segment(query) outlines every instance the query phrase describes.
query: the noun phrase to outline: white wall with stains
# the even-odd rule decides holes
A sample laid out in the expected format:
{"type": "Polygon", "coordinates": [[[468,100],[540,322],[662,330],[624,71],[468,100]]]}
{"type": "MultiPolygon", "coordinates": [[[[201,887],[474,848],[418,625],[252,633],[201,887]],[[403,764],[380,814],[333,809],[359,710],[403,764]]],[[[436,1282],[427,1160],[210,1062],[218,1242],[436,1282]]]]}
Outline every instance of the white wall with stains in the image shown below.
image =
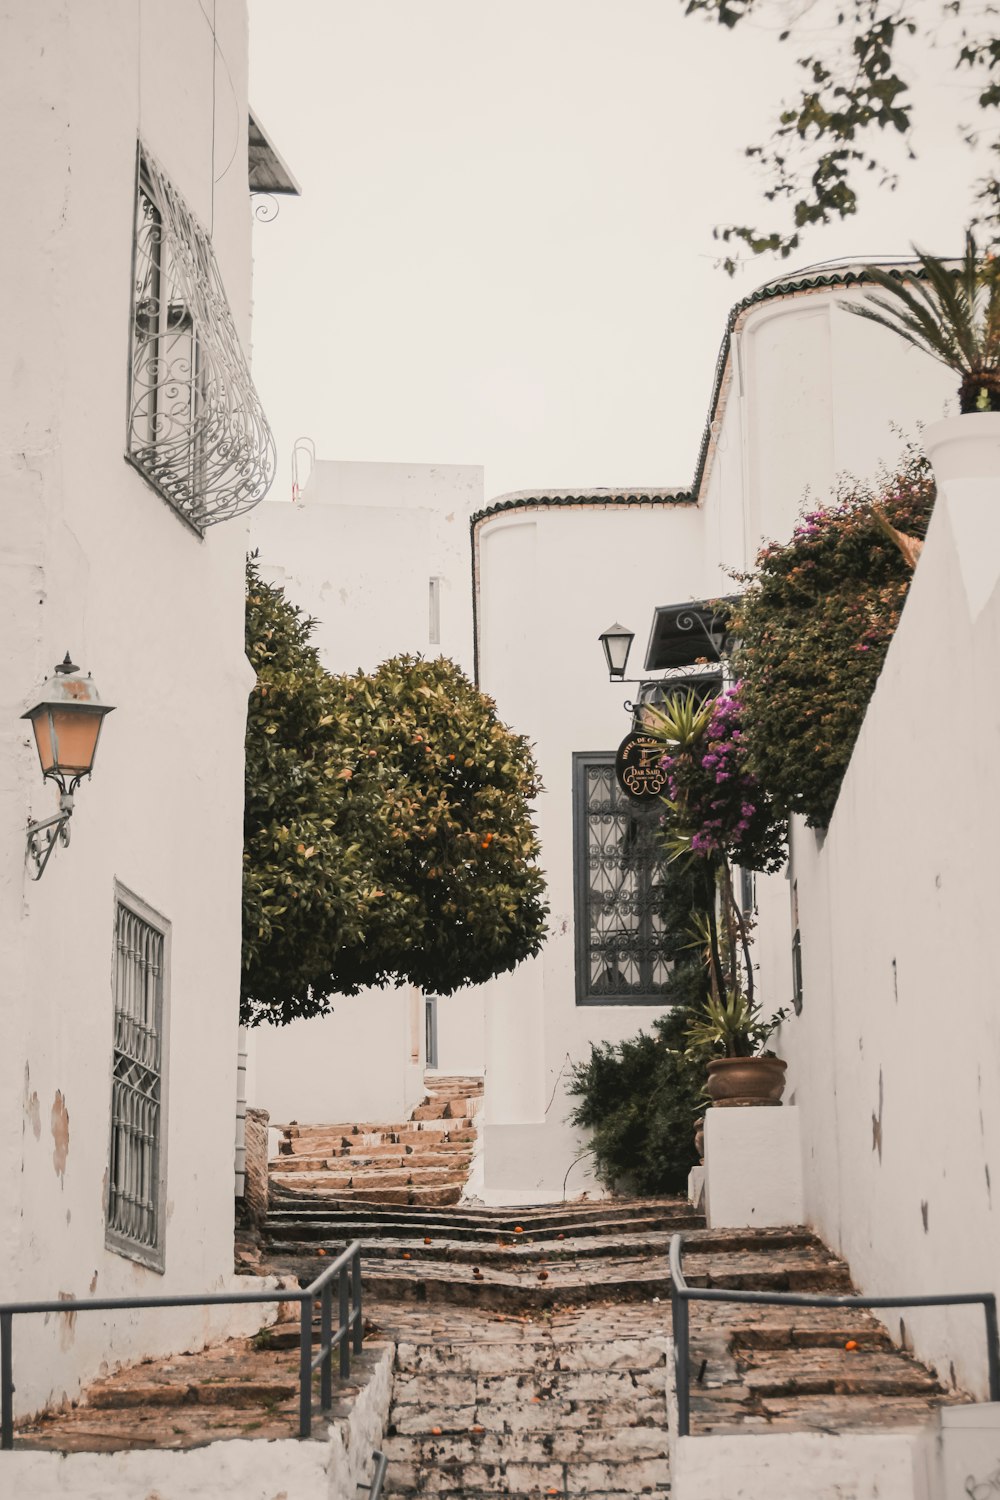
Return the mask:
{"type": "MultiPolygon", "coordinates": [[[[802,1016],[783,1029],[782,1049],[790,1060],[790,1083],[803,1120],[808,1214],[825,1238],[847,1257],[860,1288],[875,1294],[1000,1291],[1000,1036],[995,953],[1000,795],[997,780],[1000,710],[993,686],[1000,640],[1000,518],[996,510],[1000,455],[998,434],[993,478],[980,481],[989,508],[969,525],[968,498],[946,483],[937,503],[923,554],[825,838],[797,824],[794,849],[802,925],[804,995],[802,1016]],[[983,556],[990,560],[992,585],[969,588],[983,556]]],[[[986,1372],[982,1310],[966,1309],[888,1314],[894,1333],[902,1317],[907,1339],[949,1379],[983,1396],[986,1372]]]]}
{"type": "Polygon", "coordinates": [[[598,636],[616,618],[638,634],[628,676],[640,674],[647,624],[656,605],[698,596],[704,586],[700,513],[692,506],[665,503],[619,504],[595,496],[592,504],[546,504],[544,499],[494,513],[478,526],[478,597],[481,682],[496,699],[502,716],[534,742],[544,788],[536,809],[550,904],[549,935],[541,953],[486,985],[486,1074],[483,1197],[492,1202],[548,1201],[596,1189],[585,1135],[567,1122],[573,1101],[566,1092],[573,1064],[588,1058],[591,1042],[618,1041],[648,1027],[663,1006],[616,1004],[577,1005],[575,980],[572,756],[575,751],[615,751],[631,725],[622,703],[635,689],[609,683],[598,636]]]}
{"type": "MultiPolygon", "coordinates": [[[[296,502],[266,501],[251,517],[251,545],[259,551],[261,575],[317,620],[313,639],[325,667],[332,672],[374,671],[382,661],[403,653],[450,657],[472,677],[473,653],[469,518],[483,503],[483,471],[477,466],[366,463],[318,460],[296,502]]],[[[263,1025],[250,1034],[249,1087],[252,1101],[269,1110],[273,1123],[404,1120],[423,1094],[424,997],[412,985],[334,997],[332,1015],[275,1028],[263,1025]]],[[[438,999],[439,1066],[442,1072],[483,1073],[483,998],[480,986],[438,999]]]]}
{"type": "MultiPolygon", "coordinates": [[[[199,538],[124,460],[137,136],[141,136],[212,234],[240,335],[249,338],[250,220],[246,171],[247,18],[243,0],[222,0],[214,7],[217,45],[199,0],[41,0],[8,9],[0,24],[0,117],[8,143],[7,200],[17,214],[3,245],[5,357],[0,375],[0,485],[4,526],[0,557],[0,938],[4,1024],[0,1070],[0,1299],[209,1291],[228,1286],[232,1271],[233,1139],[239,977],[243,735],[250,673],[243,650],[243,523],[230,521],[199,538]],[[105,1195],[110,1126],[115,880],[126,885],[172,924],[167,1076],[165,1272],[161,1275],[105,1248],[105,1195]],[[70,847],[58,849],[40,883],[30,881],[24,863],[24,825],[55,812],[57,793],[41,777],[28,725],[19,720],[25,701],[69,649],[117,710],[105,723],[94,778],[79,789],[70,847]]],[[[75,1394],[80,1381],[124,1360],[195,1345],[232,1319],[195,1312],[15,1320],[14,1375],[20,1412],[75,1394]]]]}

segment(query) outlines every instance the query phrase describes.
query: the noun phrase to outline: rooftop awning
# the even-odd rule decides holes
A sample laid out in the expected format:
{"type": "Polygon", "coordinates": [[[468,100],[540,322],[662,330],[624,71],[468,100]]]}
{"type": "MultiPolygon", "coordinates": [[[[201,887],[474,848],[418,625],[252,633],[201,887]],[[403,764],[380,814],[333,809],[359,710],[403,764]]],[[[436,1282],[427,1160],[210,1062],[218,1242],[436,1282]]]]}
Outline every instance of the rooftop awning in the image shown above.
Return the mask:
{"type": "Polygon", "coordinates": [[[730,596],[725,598],[705,601],[688,601],[659,607],[655,609],[645,662],[645,671],[655,671],[682,668],[700,662],[718,662],[725,646],[730,608],[737,596],[730,596]]]}

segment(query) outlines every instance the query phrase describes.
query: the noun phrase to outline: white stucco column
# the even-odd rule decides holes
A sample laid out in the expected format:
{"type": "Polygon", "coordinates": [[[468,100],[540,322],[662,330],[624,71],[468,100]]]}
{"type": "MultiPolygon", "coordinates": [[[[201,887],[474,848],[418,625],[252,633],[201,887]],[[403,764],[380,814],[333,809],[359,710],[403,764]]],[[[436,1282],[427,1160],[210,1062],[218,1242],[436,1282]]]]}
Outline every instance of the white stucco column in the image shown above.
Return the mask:
{"type": "Polygon", "coordinates": [[[924,443],[946,509],[954,538],[970,617],[976,620],[1000,580],[1000,413],[976,412],[950,418],[925,428],[924,443]]]}

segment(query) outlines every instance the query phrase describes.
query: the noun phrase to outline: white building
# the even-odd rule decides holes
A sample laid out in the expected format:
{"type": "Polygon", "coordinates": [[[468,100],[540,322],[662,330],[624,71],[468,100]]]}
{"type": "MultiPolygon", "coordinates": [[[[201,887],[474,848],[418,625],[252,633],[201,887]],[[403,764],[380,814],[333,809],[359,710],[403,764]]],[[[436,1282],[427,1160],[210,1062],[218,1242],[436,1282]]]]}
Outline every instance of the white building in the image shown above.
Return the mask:
{"type": "MultiPolygon", "coordinates": [[[[634,628],[640,643],[657,607],[733,593],[730,571],[749,567],[762,539],[787,537],[807,496],[819,504],[833,495],[839,474],[865,476],[899,456],[902,431],[916,437],[919,423],[939,418],[951,393],[947,373],[887,333],[838,308],[858,269],[839,266],[769,283],[733,310],[724,340],[695,481],[690,489],[660,492],[518,495],[503,498],[476,520],[474,545],[480,678],[506,718],[536,742],[546,793],[540,805],[543,854],[553,908],[550,935],[542,954],[488,986],[484,1195],[488,1201],[542,1200],[592,1187],[583,1136],[565,1123],[573,1102],[564,1092],[570,1065],[589,1056],[589,1043],[631,1036],[662,1010],[642,971],[650,971],[647,893],[651,871],[632,870],[618,896],[601,873],[620,871],[621,847],[636,827],[613,776],[614,751],[629,729],[622,688],[607,684],[597,638],[615,617],[634,628]],[[634,953],[631,972],[611,1002],[587,971],[614,908],[616,965],[634,953]]],[[[791,937],[787,881],[759,881],[762,918],[757,940],[765,991],[777,1007],[791,997],[791,937]]],[[[631,676],[658,676],[657,639],[651,631],[645,663],[632,663],[631,676]]]]}
{"type": "MultiPolygon", "coordinates": [[[[243,744],[250,671],[243,651],[245,509],[265,494],[273,468],[273,444],[248,375],[251,218],[247,168],[247,20],[244,0],[220,0],[209,12],[195,0],[102,0],[98,5],[45,0],[7,8],[0,26],[0,114],[9,146],[7,194],[18,215],[4,238],[4,366],[0,381],[0,482],[3,498],[0,687],[0,946],[4,976],[4,1044],[0,1051],[0,1300],[212,1292],[229,1285],[233,1253],[233,1159],[240,954],[243,744]],[[57,812],[57,789],[43,780],[22,709],[68,648],[116,710],[104,727],[94,776],[77,794],[71,847],[57,847],[37,884],[25,859],[25,824],[57,812]]],[[[226,1322],[198,1310],[14,1319],[14,1376],[20,1413],[59,1399],[114,1363],[195,1345],[226,1322]]],[[[280,188],[281,164],[258,138],[260,169],[280,188]]]]}
{"type": "MultiPolygon", "coordinates": [[[[634,829],[613,779],[614,753],[630,727],[621,689],[606,682],[597,637],[616,615],[642,634],[658,607],[732,593],[731,571],[748,567],[764,537],[787,537],[805,500],[823,502],[844,473],[864,477],[897,458],[906,436],[942,414],[951,392],[946,373],[887,333],[842,311],[859,268],[840,265],[770,282],[734,309],[726,329],[694,484],[681,489],[518,493],[477,509],[480,471],[440,467],[319,463],[296,505],[269,503],[255,513],[253,533],[265,575],[320,621],[315,639],[330,670],[369,668],[398,650],[443,651],[474,671],[504,720],[535,744],[545,789],[537,810],[552,913],[543,953],[477,990],[465,991],[438,1006],[439,1066],[446,1071],[486,1071],[484,1150],[475,1189],[490,1202],[541,1201],[598,1189],[582,1134],[568,1124],[570,1072],[596,1042],[622,1040],[661,1013],[649,868],[634,872],[611,905],[601,884],[634,829]],[[592,969],[613,907],[621,972],[611,981],[592,969]]],[[[424,1056],[419,996],[407,990],[336,999],[333,1018],[258,1031],[252,1042],[251,1097],[279,1119],[397,1118],[418,1095],[424,1056]]],[[[788,885],[784,878],[759,882],[758,957],[776,1007],[790,997],[791,975],[788,885]]],[[[663,664],[652,632],[646,660],[631,669],[652,679],[663,664]]]]}

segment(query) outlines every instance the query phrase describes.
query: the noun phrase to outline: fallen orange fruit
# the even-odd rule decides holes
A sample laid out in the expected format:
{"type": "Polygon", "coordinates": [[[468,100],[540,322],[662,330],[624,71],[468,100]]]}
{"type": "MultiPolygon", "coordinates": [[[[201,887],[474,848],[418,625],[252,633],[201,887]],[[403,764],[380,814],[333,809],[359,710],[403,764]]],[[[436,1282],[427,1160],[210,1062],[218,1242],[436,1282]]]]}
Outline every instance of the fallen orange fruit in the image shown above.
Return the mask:
{"type": "Polygon", "coordinates": [[[431,1428],[432,1435],[437,1436],[442,1435],[442,1429],[437,1426],[431,1428]]]}
{"type": "Polygon", "coordinates": [[[514,1231],[517,1235],[523,1233],[523,1228],[519,1225],[515,1227],[514,1231]]]}
{"type": "Polygon", "coordinates": [[[848,1351],[856,1351],[858,1348],[858,1344],[856,1340],[848,1340],[845,1344],[845,1349],[848,1351]]]}
{"type": "Polygon", "coordinates": [[[429,1245],[433,1242],[430,1237],[424,1237],[424,1241],[423,1241],[425,1245],[429,1245]]]}

